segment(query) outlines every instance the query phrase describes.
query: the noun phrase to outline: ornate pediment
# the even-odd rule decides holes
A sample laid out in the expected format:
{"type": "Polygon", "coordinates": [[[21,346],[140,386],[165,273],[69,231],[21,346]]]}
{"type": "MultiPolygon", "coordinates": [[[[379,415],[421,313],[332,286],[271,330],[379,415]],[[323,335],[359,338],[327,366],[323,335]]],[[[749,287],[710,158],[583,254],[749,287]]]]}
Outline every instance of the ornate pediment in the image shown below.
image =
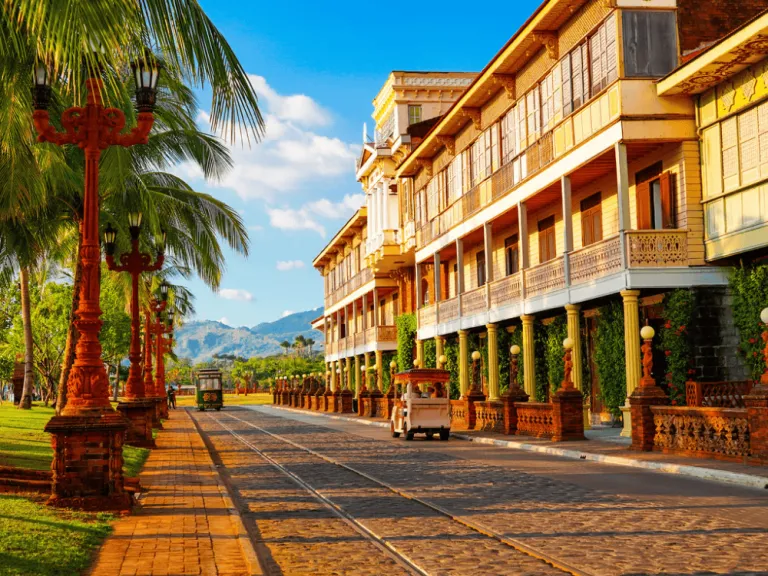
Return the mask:
{"type": "Polygon", "coordinates": [[[515,74],[492,74],[492,81],[495,85],[503,87],[506,93],[510,100],[515,100],[515,74]]]}
{"type": "Polygon", "coordinates": [[[432,176],[432,164],[433,166],[432,160],[427,159],[417,158],[415,162],[417,166],[421,169],[425,170],[426,174],[430,179],[432,176]]]}
{"type": "Polygon", "coordinates": [[[482,129],[481,116],[481,112],[479,108],[471,107],[464,107],[461,111],[462,115],[470,119],[476,129],[480,130],[482,129]]]}
{"type": "Polygon", "coordinates": [[[437,142],[446,148],[449,153],[453,156],[455,155],[455,141],[454,137],[450,136],[445,136],[437,135],[436,138],[437,142]]]}
{"type": "Polygon", "coordinates": [[[545,48],[550,58],[556,61],[559,57],[558,42],[558,37],[556,32],[535,32],[533,35],[533,40],[542,44],[545,48]]]}

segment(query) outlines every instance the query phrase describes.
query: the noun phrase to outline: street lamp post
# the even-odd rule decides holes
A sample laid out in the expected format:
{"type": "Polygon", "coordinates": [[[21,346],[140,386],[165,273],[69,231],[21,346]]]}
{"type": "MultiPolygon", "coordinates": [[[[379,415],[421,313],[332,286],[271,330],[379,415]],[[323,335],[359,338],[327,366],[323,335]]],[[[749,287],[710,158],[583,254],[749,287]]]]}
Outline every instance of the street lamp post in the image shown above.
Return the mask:
{"type": "Polygon", "coordinates": [[[149,254],[139,252],[139,238],[142,216],[141,212],[133,212],[128,216],[132,247],[130,252],[120,255],[120,265],[116,264],[114,255],[117,233],[109,224],[104,233],[106,260],[109,270],[117,272],[128,272],[131,276],[132,285],[131,302],[131,338],[129,355],[130,367],[125,389],[125,397],[118,405],[118,410],[132,423],[126,434],[126,443],[136,446],[154,447],[155,443],[152,434],[152,414],[154,410],[154,402],[147,399],[141,369],[140,317],[139,310],[139,278],[141,273],[160,270],[164,260],[165,233],[161,235],[158,242],[158,253],[154,262],[149,254]]]}
{"type": "MultiPolygon", "coordinates": [[[[161,414],[162,418],[167,419],[169,418],[165,376],[164,354],[170,350],[172,342],[172,320],[169,321],[167,326],[162,320],[161,310],[156,313],[156,321],[154,327],[154,331],[156,342],[156,356],[155,360],[156,364],[154,388],[160,402],[161,414]]],[[[168,318],[174,318],[171,313],[168,318]]]]}
{"type": "Polygon", "coordinates": [[[152,318],[152,314],[158,315],[167,308],[168,286],[164,282],[160,286],[160,299],[153,297],[145,311],[145,350],[144,377],[145,393],[147,397],[152,399],[155,404],[155,409],[153,419],[153,427],[162,429],[161,419],[166,417],[163,408],[164,391],[156,386],[157,380],[154,376],[153,363],[153,355],[157,350],[157,335],[156,324],[152,318]]]}
{"type": "Polygon", "coordinates": [[[34,69],[33,122],[40,142],[48,142],[59,146],[76,145],[83,150],[85,158],[85,176],[80,264],[82,271],[79,302],[74,322],[79,334],[74,361],[67,383],[67,404],[61,414],[52,418],[44,428],[51,434],[53,447],[51,505],[102,510],[125,510],[131,508],[132,498],[124,489],[122,445],[128,422],[110,406],[108,380],[102,357],[102,349],[98,337],[101,326],[100,291],[99,207],[98,170],[101,150],[113,145],[126,147],[146,143],[154,121],[153,111],[160,66],[152,62],[142,61],[133,65],[136,81],[137,126],[124,134],[125,116],[120,109],[104,107],[102,95],[103,84],[96,72],[86,82],[87,98],[85,107],[73,107],[64,111],[61,118],[62,133],[51,125],[47,109],[52,93],[49,71],[43,63],[38,63],[34,69]]]}

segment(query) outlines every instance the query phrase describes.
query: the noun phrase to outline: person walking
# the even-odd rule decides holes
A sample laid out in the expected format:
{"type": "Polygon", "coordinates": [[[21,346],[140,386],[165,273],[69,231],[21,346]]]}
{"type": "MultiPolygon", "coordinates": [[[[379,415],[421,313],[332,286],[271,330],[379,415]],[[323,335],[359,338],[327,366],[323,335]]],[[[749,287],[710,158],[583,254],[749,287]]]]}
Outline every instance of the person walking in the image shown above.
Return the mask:
{"type": "Polygon", "coordinates": [[[176,396],[173,383],[172,382],[169,386],[167,394],[168,398],[168,403],[171,408],[176,409],[176,396]]]}

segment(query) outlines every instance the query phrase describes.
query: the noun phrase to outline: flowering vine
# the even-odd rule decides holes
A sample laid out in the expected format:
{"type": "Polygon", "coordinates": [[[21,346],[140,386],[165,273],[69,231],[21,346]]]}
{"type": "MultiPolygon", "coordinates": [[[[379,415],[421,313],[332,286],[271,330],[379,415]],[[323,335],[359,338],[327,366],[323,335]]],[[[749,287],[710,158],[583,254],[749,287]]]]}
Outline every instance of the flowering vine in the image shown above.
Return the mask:
{"type": "Polygon", "coordinates": [[[668,387],[671,405],[685,405],[685,384],[687,380],[692,378],[695,373],[692,363],[693,357],[693,344],[690,329],[696,306],[696,300],[694,292],[690,290],[678,289],[665,296],[663,317],[665,322],[660,332],[659,345],[664,352],[666,359],[667,370],[664,379],[668,387]]]}

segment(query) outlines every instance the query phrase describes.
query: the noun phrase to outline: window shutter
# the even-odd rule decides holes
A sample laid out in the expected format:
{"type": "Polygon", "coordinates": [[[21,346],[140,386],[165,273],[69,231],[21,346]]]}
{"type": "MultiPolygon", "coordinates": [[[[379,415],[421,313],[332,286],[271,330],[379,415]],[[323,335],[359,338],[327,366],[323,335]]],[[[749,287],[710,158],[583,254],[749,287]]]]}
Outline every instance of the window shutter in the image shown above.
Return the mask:
{"type": "Polygon", "coordinates": [[[562,106],[563,116],[569,115],[572,110],[572,100],[573,96],[572,91],[571,57],[569,53],[561,60],[562,86],[562,106]]]}
{"type": "Polygon", "coordinates": [[[592,84],[591,93],[593,95],[599,92],[601,88],[601,80],[603,75],[602,60],[602,43],[601,32],[603,29],[602,26],[590,40],[590,53],[592,77],[592,84]]]}
{"type": "Polygon", "coordinates": [[[673,192],[671,182],[671,175],[668,171],[661,175],[660,180],[661,207],[662,215],[662,228],[667,229],[672,229],[676,228],[675,215],[675,205],[673,192]]]}
{"type": "Polygon", "coordinates": [[[636,187],[636,201],[637,223],[637,229],[643,230],[652,229],[651,214],[650,191],[650,187],[649,182],[638,183],[636,187]]]}

